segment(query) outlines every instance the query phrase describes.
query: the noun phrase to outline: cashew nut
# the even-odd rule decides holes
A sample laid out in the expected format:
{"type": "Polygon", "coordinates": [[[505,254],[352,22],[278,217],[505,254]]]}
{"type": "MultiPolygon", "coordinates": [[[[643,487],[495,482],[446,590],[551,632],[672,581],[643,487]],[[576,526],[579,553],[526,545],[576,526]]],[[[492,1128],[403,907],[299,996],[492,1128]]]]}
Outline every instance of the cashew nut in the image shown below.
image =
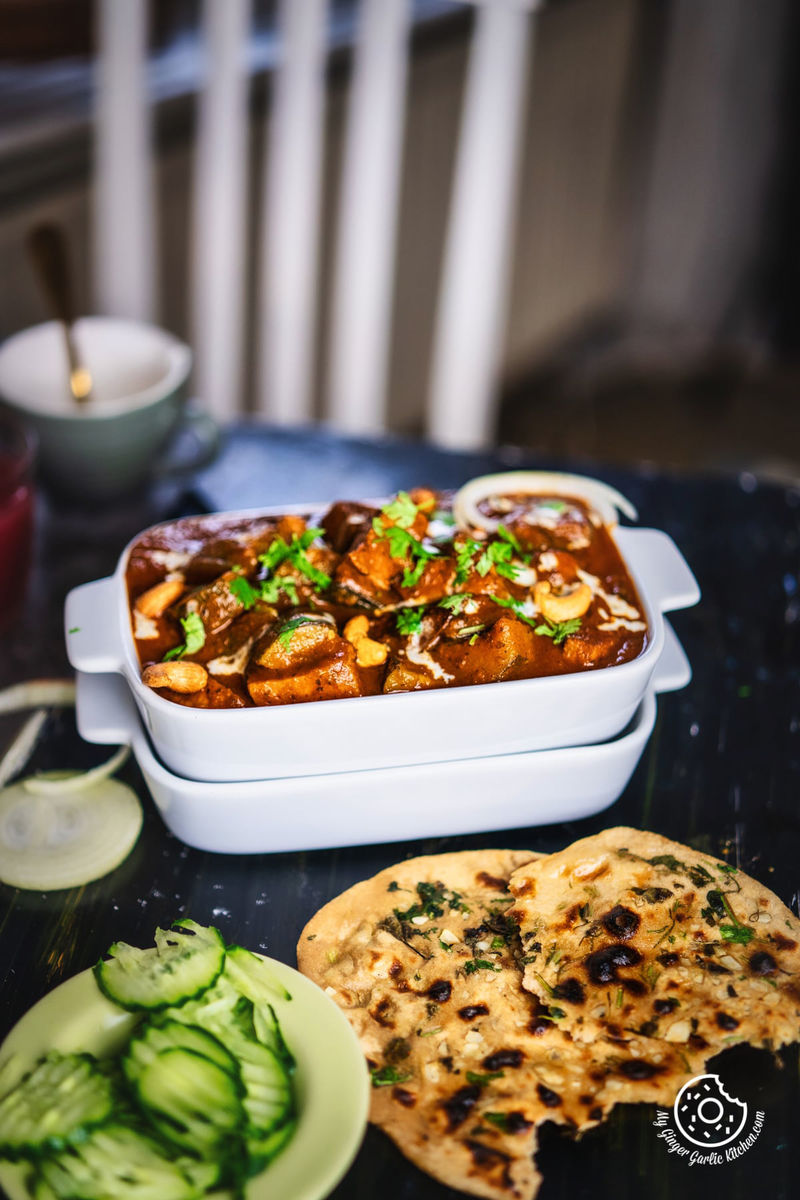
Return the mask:
{"type": "Polygon", "coordinates": [[[380,665],[385,662],[388,655],[388,647],[384,644],[367,637],[358,640],[355,647],[357,664],[361,667],[371,667],[380,665]]]}
{"type": "Polygon", "coordinates": [[[193,662],[172,661],[148,665],[144,670],[142,676],[143,683],[152,688],[167,688],[183,694],[189,694],[200,691],[205,688],[208,682],[208,673],[201,664],[193,662]]]}
{"type": "Polygon", "coordinates": [[[545,618],[554,623],[564,622],[583,616],[591,605],[593,596],[591,588],[583,582],[567,586],[558,593],[554,593],[549,582],[541,581],[534,586],[534,601],[545,618]]]}
{"type": "Polygon", "coordinates": [[[343,635],[351,644],[355,645],[360,641],[368,636],[369,626],[369,618],[365,615],[360,615],[350,619],[345,625],[343,631],[343,635]]]}
{"type": "Polygon", "coordinates": [[[159,617],[174,603],[178,600],[185,590],[185,581],[181,578],[166,579],[147,590],[137,597],[133,607],[145,616],[150,618],[159,617]]]}
{"type": "Polygon", "coordinates": [[[386,661],[388,654],[388,647],[384,644],[368,637],[369,619],[363,614],[349,620],[343,630],[344,637],[355,647],[357,664],[362,667],[371,667],[379,665],[386,661]]]}

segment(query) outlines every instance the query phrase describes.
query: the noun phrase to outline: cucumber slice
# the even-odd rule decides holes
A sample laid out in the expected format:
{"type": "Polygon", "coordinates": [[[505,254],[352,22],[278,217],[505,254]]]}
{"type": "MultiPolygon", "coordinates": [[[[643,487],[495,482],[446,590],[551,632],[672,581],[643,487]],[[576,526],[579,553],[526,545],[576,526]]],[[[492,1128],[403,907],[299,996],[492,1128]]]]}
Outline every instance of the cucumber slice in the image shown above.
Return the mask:
{"type": "Polygon", "coordinates": [[[157,1024],[150,1022],[145,1025],[139,1035],[132,1039],[122,1063],[125,1076],[130,1083],[135,1085],[141,1074],[157,1056],[166,1050],[177,1047],[190,1050],[197,1054],[205,1057],[233,1076],[238,1077],[239,1069],[235,1059],[218,1038],[200,1027],[174,1020],[166,1020],[157,1024]]]}
{"type": "Polygon", "coordinates": [[[277,1016],[272,1005],[265,1004],[253,1006],[253,1021],[256,1038],[274,1052],[287,1069],[291,1071],[295,1065],[295,1061],[283,1037],[277,1016]]]}
{"type": "Polygon", "coordinates": [[[263,1137],[292,1116],[293,1108],[291,1081],[284,1066],[272,1050],[256,1041],[242,1040],[231,1046],[240,1064],[241,1078],[245,1088],[244,1105],[249,1125],[248,1136],[263,1137]]]}
{"type": "Polygon", "coordinates": [[[16,1161],[25,1158],[35,1158],[43,1151],[60,1148],[85,1137],[88,1130],[110,1117],[114,1106],[113,1084],[107,1076],[97,1071],[95,1060],[87,1055],[63,1055],[54,1051],[41,1060],[0,1102],[0,1156],[16,1161]]]}
{"type": "Polygon", "coordinates": [[[249,1173],[251,1177],[261,1171],[270,1164],[286,1145],[293,1135],[296,1127],[296,1119],[292,1117],[264,1138],[248,1138],[246,1143],[249,1159],[249,1173]]]}
{"type": "Polygon", "coordinates": [[[156,1128],[169,1141],[204,1158],[218,1154],[232,1133],[243,1128],[245,1120],[242,1098],[243,1087],[241,1081],[203,1055],[182,1047],[174,1047],[163,1051],[140,1073],[137,1088],[139,1101],[156,1128]]]}
{"type": "Polygon", "coordinates": [[[201,1180],[194,1177],[184,1160],[170,1161],[155,1140],[140,1132],[120,1125],[112,1124],[92,1132],[84,1143],[39,1164],[34,1194],[37,1199],[80,1200],[197,1200],[206,1194],[201,1180]]]}
{"type": "Polygon", "coordinates": [[[108,951],[110,957],[99,962],[94,969],[99,988],[108,998],[131,1011],[147,1010],[152,1011],[180,1005],[199,995],[212,986],[223,970],[225,959],[225,944],[219,932],[214,927],[203,927],[189,920],[177,921],[171,930],[158,929],[156,933],[156,947],[142,951],[123,942],[113,944],[108,951]]]}
{"type": "Polygon", "coordinates": [[[234,945],[228,947],[225,972],[233,985],[245,996],[255,1004],[268,1003],[272,1000],[290,1000],[291,996],[285,987],[276,980],[268,965],[261,957],[242,947],[234,945]]]}
{"type": "Polygon", "coordinates": [[[77,791],[49,795],[32,794],[21,781],[0,791],[0,880],[13,887],[39,891],[47,891],[83,885],[107,874],[127,857],[139,836],[142,823],[142,808],[134,790],[117,780],[106,779],[77,791]]]}

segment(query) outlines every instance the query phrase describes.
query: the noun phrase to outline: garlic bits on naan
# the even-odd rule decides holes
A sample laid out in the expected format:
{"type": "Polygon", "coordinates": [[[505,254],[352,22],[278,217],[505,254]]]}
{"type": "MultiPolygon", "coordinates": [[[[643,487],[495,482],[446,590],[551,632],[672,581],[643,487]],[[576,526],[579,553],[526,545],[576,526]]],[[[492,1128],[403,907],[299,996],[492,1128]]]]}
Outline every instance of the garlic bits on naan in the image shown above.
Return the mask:
{"type": "Polygon", "coordinates": [[[342,1007],[360,1039],[371,1070],[373,1086],[370,1119],[384,1130],[411,1161],[448,1185],[479,1196],[531,1200],[541,1182],[533,1160],[537,1125],[552,1119],[578,1132],[598,1123],[616,1103],[670,1100],[702,1065],[703,1056],[637,1035],[623,1044],[611,1040],[589,1047],[574,1042],[562,1029],[563,1008],[549,997],[543,1001],[522,989],[522,946],[510,911],[517,908],[508,879],[544,861],[522,851],[487,850],[408,859],[351,888],[319,910],[302,932],[298,946],[298,966],[342,1007]]]}
{"type": "Polygon", "coordinates": [[[578,841],[562,851],[523,865],[513,873],[509,886],[516,900],[508,915],[518,924],[523,953],[524,987],[544,1005],[557,1005],[563,1014],[558,1024],[578,1043],[626,1043],[637,1036],[708,1057],[739,1040],[772,1049],[796,1040],[800,1034],[800,921],[773,893],[735,867],[655,834],[621,827],[578,841]]]}

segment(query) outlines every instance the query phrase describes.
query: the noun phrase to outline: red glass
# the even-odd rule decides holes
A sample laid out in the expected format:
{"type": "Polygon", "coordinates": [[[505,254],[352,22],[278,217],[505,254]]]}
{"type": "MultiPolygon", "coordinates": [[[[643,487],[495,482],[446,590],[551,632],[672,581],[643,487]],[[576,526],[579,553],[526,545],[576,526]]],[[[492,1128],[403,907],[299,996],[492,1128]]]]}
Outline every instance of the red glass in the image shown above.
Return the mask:
{"type": "Polygon", "coordinates": [[[0,628],[6,627],[16,614],[23,598],[30,568],[33,533],[34,505],[33,473],[35,454],[35,440],[32,433],[9,414],[0,411],[0,628]]]}

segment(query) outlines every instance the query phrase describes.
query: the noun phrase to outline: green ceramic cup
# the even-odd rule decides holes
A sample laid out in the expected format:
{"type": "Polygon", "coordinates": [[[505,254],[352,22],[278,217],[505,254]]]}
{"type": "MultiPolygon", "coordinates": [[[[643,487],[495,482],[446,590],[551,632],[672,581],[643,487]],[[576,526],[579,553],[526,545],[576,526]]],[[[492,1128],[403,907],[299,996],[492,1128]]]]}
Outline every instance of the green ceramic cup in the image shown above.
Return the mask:
{"type": "Polygon", "coordinates": [[[80,405],[71,395],[63,329],[56,321],[34,326],[8,338],[0,348],[0,400],[23,416],[37,431],[40,445],[40,465],[45,482],[73,497],[91,500],[111,499],[128,493],[157,474],[198,466],[212,455],[218,433],[207,414],[185,409],[184,392],[192,361],[191,349],[165,331],[144,323],[115,318],[85,317],[75,323],[75,337],[81,358],[93,377],[90,400],[80,405]],[[191,423],[197,445],[192,461],[173,462],[163,456],[165,447],[180,423],[191,423]]]}

